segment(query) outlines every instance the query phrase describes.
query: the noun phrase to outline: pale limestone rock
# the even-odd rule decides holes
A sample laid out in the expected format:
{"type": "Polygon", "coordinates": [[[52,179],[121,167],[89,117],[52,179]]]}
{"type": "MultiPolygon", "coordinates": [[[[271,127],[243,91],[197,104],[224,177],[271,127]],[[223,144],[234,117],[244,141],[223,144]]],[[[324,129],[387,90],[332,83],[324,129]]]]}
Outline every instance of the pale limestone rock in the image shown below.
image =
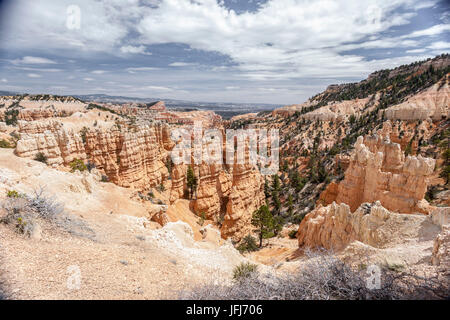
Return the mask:
{"type": "Polygon", "coordinates": [[[444,271],[445,269],[446,274],[450,274],[450,225],[446,225],[442,228],[442,232],[435,238],[432,254],[432,261],[433,265],[440,266],[444,271]]]}
{"type": "Polygon", "coordinates": [[[422,215],[405,215],[391,212],[386,209],[378,201],[373,204],[365,203],[354,212],[352,213],[349,206],[345,203],[339,204],[333,203],[325,207],[320,206],[305,216],[300,225],[297,235],[300,247],[322,247],[338,251],[344,249],[350,242],[359,241],[376,248],[385,248],[405,239],[419,237],[418,233],[427,217],[422,215]]]}
{"type": "Polygon", "coordinates": [[[422,92],[413,96],[401,104],[391,107],[385,110],[385,118],[392,120],[422,120],[431,119],[435,121],[441,120],[443,118],[448,118],[450,114],[449,104],[450,106],[450,92],[448,84],[448,80],[444,80],[445,84],[439,82],[422,92]]]}

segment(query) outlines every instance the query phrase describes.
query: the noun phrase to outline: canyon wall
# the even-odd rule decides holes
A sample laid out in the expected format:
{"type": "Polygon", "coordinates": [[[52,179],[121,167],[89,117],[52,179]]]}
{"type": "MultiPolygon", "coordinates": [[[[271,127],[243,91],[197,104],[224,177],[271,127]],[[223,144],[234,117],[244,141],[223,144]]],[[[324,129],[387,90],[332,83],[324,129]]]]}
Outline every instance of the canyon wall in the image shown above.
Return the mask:
{"type": "Polygon", "coordinates": [[[29,122],[19,123],[19,130],[21,137],[17,144],[15,152],[17,156],[32,158],[40,152],[47,156],[49,166],[68,166],[75,159],[89,161],[94,164],[97,169],[103,170],[108,179],[120,186],[144,189],[158,185],[168,176],[168,171],[164,163],[167,153],[164,147],[170,146],[168,128],[164,126],[142,127],[134,131],[122,131],[116,128],[107,131],[99,130],[88,130],[82,133],[64,130],[59,122],[29,122]]]}
{"type": "Polygon", "coordinates": [[[448,77],[446,80],[438,83],[418,94],[411,97],[404,102],[395,106],[393,106],[385,110],[385,117],[390,120],[403,120],[407,121],[432,119],[434,121],[438,121],[444,118],[448,118],[450,114],[450,110],[449,106],[450,100],[450,92],[448,84],[448,77]]]}
{"type": "MultiPolygon", "coordinates": [[[[33,158],[40,152],[46,155],[48,166],[68,168],[73,160],[78,159],[92,164],[112,182],[120,186],[133,188],[143,191],[159,185],[170,176],[165,163],[174,144],[170,137],[170,127],[166,125],[140,126],[120,129],[116,126],[108,130],[98,129],[88,129],[77,132],[66,130],[59,121],[35,121],[31,122],[19,121],[20,139],[14,152],[19,157],[33,158]]],[[[249,163],[248,152],[245,164],[236,164],[232,165],[208,163],[193,166],[194,173],[198,180],[198,185],[191,204],[195,213],[208,219],[223,222],[222,234],[224,238],[232,237],[237,242],[252,229],[250,222],[252,213],[264,203],[263,179],[256,167],[249,163]]],[[[173,203],[187,194],[186,164],[172,165],[171,176],[171,188],[169,192],[169,203],[173,203]]]]}

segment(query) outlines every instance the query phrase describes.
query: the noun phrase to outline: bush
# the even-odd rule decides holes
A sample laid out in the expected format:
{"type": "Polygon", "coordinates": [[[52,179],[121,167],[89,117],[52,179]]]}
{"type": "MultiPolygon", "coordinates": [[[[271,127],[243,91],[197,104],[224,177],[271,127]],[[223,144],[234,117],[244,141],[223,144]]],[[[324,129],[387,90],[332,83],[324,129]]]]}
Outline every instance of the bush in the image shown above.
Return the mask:
{"type": "Polygon", "coordinates": [[[48,157],[44,154],[44,153],[40,152],[36,154],[34,160],[47,164],[48,157]]]}
{"type": "Polygon", "coordinates": [[[17,119],[17,118],[19,114],[19,110],[15,109],[10,109],[4,113],[5,119],[5,123],[8,125],[13,126],[17,125],[18,120],[17,119]]]}
{"type": "Polygon", "coordinates": [[[4,139],[1,139],[0,142],[0,148],[13,148],[13,147],[10,142],[4,139]]]}
{"type": "Polygon", "coordinates": [[[294,239],[295,239],[297,234],[297,230],[295,229],[293,230],[291,230],[288,235],[289,235],[289,238],[294,239]]]}
{"type": "Polygon", "coordinates": [[[258,250],[259,249],[255,238],[249,234],[245,237],[243,238],[241,243],[237,248],[241,253],[248,252],[253,252],[258,250]]]}
{"type": "Polygon", "coordinates": [[[39,216],[39,217],[50,220],[53,219],[64,211],[64,205],[56,201],[54,197],[45,196],[44,194],[45,190],[42,188],[38,188],[40,189],[34,190],[34,194],[30,197],[27,197],[31,210],[35,211],[39,216]]]}
{"type": "Polygon", "coordinates": [[[44,195],[44,189],[40,188],[39,190],[35,190],[33,195],[22,195],[15,191],[8,191],[7,198],[1,203],[1,207],[6,211],[6,215],[2,218],[0,222],[14,226],[16,230],[20,233],[30,236],[35,228],[37,218],[44,219],[48,221],[54,221],[63,211],[63,205],[55,200],[56,199],[44,195]]]}
{"type": "Polygon", "coordinates": [[[10,190],[8,191],[7,192],[7,197],[10,198],[19,198],[22,196],[15,190],[10,190]]]}
{"type": "Polygon", "coordinates": [[[257,265],[251,263],[245,262],[247,263],[242,263],[236,266],[233,270],[233,279],[239,281],[243,279],[253,277],[257,271],[257,265]]]}
{"type": "Polygon", "coordinates": [[[87,167],[82,160],[78,159],[74,159],[71,163],[70,161],[71,172],[76,172],[74,171],[79,170],[81,172],[87,170],[87,167]]]}
{"type": "Polygon", "coordinates": [[[235,269],[237,273],[239,280],[230,285],[214,284],[214,283],[198,286],[191,290],[181,291],[179,295],[180,299],[205,300],[387,300],[410,299],[449,299],[449,282],[438,277],[432,278],[425,278],[417,276],[409,272],[393,272],[387,269],[382,269],[380,289],[369,289],[367,283],[369,275],[364,268],[353,270],[331,253],[324,251],[319,251],[314,253],[307,252],[309,259],[296,273],[286,274],[269,274],[259,275],[242,266],[235,269]],[[239,277],[242,274],[247,276],[239,277]]]}
{"type": "Polygon", "coordinates": [[[204,226],[203,225],[206,219],[206,215],[205,212],[201,212],[201,213],[197,222],[200,226],[204,226]]]}
{"type": "Polygon", "coordinates": [[[106,182],[104,183],[109,182],[109,180],[108,176],[104,175],[102,175],[101,178],[101,182],[106,182]]]}

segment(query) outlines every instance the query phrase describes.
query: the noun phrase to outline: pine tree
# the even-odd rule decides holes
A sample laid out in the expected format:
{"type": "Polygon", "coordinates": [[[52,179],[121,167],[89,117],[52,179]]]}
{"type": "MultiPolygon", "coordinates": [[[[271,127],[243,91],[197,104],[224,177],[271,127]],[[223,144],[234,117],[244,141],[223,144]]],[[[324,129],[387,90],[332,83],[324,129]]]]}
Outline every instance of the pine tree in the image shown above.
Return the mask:
{"type": "Polygon", "coordinates": [[[262,247],[262,242],[263,238],[269,237],[273,233],[275,228],[275,224],[274,219],[267,206],[263,205],[257,210],[253,214],[251,222],[254,227],[256,227],[255,231],[258,233],[259,239],[259,247],[262,247]]]}
{"type": "Polygon", "coordinates": [[[265,176],[264,192],[266,200],[270,197],[270,189],[268,181],[266,177],[265,176]]]}
{"type": "Polygon", "coordinates": [[[196,191],[197,185],[197,179],[191,166],[189,166],[187,170],[187,185],[189,189],[189,195],[190,199],[192,199],[195,189],[196,191]]]}
{"type": "Polygon", "coordinates": [[[288,215],[291,216],[292,216],[294,207],[293,206],[293,198],[291,194],[289,194],[288,199],[288,215]]]}

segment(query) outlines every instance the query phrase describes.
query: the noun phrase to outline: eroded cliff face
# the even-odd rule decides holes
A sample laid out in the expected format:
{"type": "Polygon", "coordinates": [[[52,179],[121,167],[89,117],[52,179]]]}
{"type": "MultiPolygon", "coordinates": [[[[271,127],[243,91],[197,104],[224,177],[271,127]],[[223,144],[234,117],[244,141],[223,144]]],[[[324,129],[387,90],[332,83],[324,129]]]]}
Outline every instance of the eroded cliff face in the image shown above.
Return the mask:
{"type": "Polygon", "coordinates": [[[19,127],[20,139],[17,143],[15,154],[20,157],[33,158],[39,153],[42,153],[48,157],[47,163],[53,167],[67,165],[75,159],[85,160],[86,156],[84,144],[80,135],[72,131],[68,131],[64,130],[59,122],[53,121],[51,122],[19,122],[19,127]]]}
{"type": "Polygon", "coordinates": [[[197,168],[198,178],[197,198],[194,202],[194,211],[199,214],[204,213],[207,219],[220,218],[220,215],[226,214],[225,213],[230,193],[232,182],[232,178],[230,174],[226,172],[224,166],[217,164],[206,164],[204,163],[197,168]]]}
{"type": "Polygon", "coordinates": [[[95,165],[99,169],[103,169],[111,181],[123,187],[132,187],[138,189],[145,190],[151,187],[161,184],[168,176],[168,170],[164,163],[166,152],[162,138],[162,127],[158,126],[149,127],[144,126],[139,128],[134,132],[122,132],[118,129],[105,132],[100,130],[86,133],[86,152],[87,156],[95,165]]]}
{"type": "Polygon", "coordinates": [[[365,203],[354,212],[352,213],[349,206],[345,203],[339,204],[333,203],[325,207],[320,206],[305,216],[300,225],[297,235],[299,246],[312,248],[317,247],[321,247],[338,251],[343,249],[351,242],[356,240],[377,248],[384,248],[394,244],[405,239],[419,237],[420,225],[424,223],[426,216],[420,215],[406,215],[391,212],[385,208],[378,201],[373,204],[365,203]]]}
{"type": "Polygon", "coordinates": [[[374,136],[359,137],[355,145],[355,151],[351,157],[349,166],[345,172],[345,179],[339,183],[336,191],[336,186],[328,187],[321,199],[326,205],[334,201],[338,203],[347,203],[352,211],[354,211],[364,202],[380,201],[383,206],[389,210],[402,213],[429,213],[430,208],[424,197],[427,189],[428,179],[433,172],[436,160],[419,156],[405,156],[399,144],[390,142],[390,136],[392,132],[392,125],[387,121],[383,128],[374,136]]]}
{"type": "Polygon", "coordinates": [[[145,126],[129,131],[122,131],[117,128],[106,131],[100,130],[88,130],[82,133],[64,130],[59,122],[42,123],[37,122],[21,123],[19,128],[21,136],[15,151],[16,155],[23,157],[33,158],[37,153],[41,152],[48,157],[48,164],[54,166],[67,166],[75,159],[90,161],[97,169],[103,170],[108,179],[120,186],[144,189],[158,185],[168,177],[168,171],[164,163],[167,153],[164,147],[171,144],[166,140],[168,127],[156,126],[151,127],[145,126]]]}
{"type": "Polygon", "coordinates": [[[401,104],[388,108],[385,112],[385,118],[392,120],[422,120],[431,119],[434,121],[438,121],[444,118],[448,118],[450,114],[449,104],[450,100],[450,90],[448,84],[448,74],[447,78],[436,84],[424,91],[411,97],[401,104]]]}
{"type": "MultiPolygon", "coordinates": [[[[102,129],[88,129],[77,132],[66,130],[59,121],[44,122],[40,121],[29,122],[19,121],[20,137],[15,152],[19,157],[34,158],[39,151],[48,157],[47,163],[52,166],[69,168],[72,161],[76,159],[92,163],[98,171],[108,177],[109,181],[123,187],[134,188],[141,191],[146,191],[163,183],[170,178],[166,162],[169,157],[169,151],[174,147],[174,143],[170,138],[170,127],[165,125],[126,127],[120,129],[116,126],[108,130],[102,129]]],[[[263,179],[256,167],[250,164],[247,153],[246,163],[231,165],[207,163],[192,166],[198,181],[198,186],[191,204],[194,212],[198,215],[217,222],[223,220],[222,235],[225,238],[231,237],[237,241],[250,232],[251,226],[250,222],[252,214],[264,202],[263,179]]],[[[187,183],[186,179],[187,165],[180,164],[172,166],[169,199],[170,205],[187,195],[187,183]]]]}
{"type": "MultiPolygon", "coordinates": [[[[203,165],[193,166],[194,173],[198,178],[198,186],[192,203],[194,212],[201,217],[204,213],[205,218],[217,221],[222,220],[221,235],[224,239],[230,238],[237,242],[252,231],[251,218],[254,211],[264,204],[264,179],[256,168],[249,163],[243,164],[235,164],[231,167],[224,165],[203,163],[203,165]]],[[[175,165],[172,170],[172,187],[170,195],[171,204],[187,193],[186,176],[187,165],[175,165]]]]}
{"type": "Polygon", "coordinates": [[[221,230],[223,239],[231,237],[235,242],[239,241],[248,234],[250,233],[253,228],[251,224],[251,220],[253,212],[263,205],[265,200],[264,193],[264,180],[259,171],[250,164],[234,164],[233,171],[232,186],[226,212],[221,230]]]}

